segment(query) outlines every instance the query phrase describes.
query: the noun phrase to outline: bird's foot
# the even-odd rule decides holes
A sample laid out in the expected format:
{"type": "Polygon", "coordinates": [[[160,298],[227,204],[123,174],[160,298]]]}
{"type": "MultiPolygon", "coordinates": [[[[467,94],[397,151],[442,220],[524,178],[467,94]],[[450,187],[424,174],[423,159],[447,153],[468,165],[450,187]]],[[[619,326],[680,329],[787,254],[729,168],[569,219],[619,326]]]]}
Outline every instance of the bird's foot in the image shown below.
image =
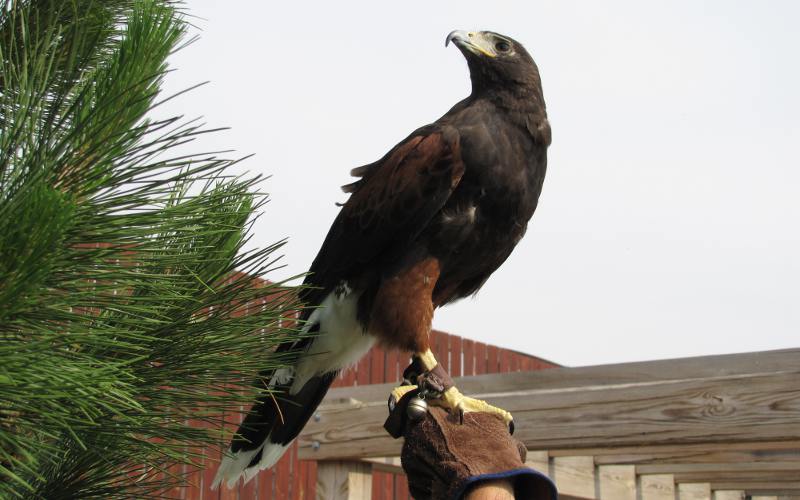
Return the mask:
{"type": "Polygon", "coordinates": [[[453,385],[445,391],[442,395],[435,403],[448,409],[452,412],[457,412],[462,415],[471,412],[483,412],[492,414],[503,420],[513,430],[513,416],[507,411],[503,409],[489,404],[485,401],[465,396],[453,385]]]}
{"type": "Polygon", "coordinates": [[[512,433],[514,428],[513,417],[508,411],[491,405],[482,400],[472,398],[465,396],[455,387],[451,378],[436,360],[431,351],[427,350],[416,354],[411,364],[405,370],[403,375],[405,383],[414,385],[406,385],[396,388],[397,394],[393,393],[397,401],[406,393],[418,387],[422,396],[427,399],[430,404],[440,406],[463,417],[463,414],[473,412],[484,412],[495,415],[507,424],[512,433]]]}
{"type": "MultiPolygon", "coordinates": [[[[454,385],[443,391],[438,391],[431,388],[423,373],[421,377],[420,386],[414,385],[404,385],[396,387],[392,390],[389,400],[390,411],[394,411],[395,407],[402,398],[410,392],[418,390],[417,398],[426,399],[430,404],[445,408],[452,414],[457,414],[463,421],[463,415],[472,412],[483,412],[491,414],[499,418],[509,426],[509,430],[513,435],[514,429],[513,416],[507,411],[501,408],[493,406],[481,400],[464,396],[454,385]]],[[[392,429],[387,428],[393,436],[400,437],[392,433],[392,429]]],[[[422,404],[423,410],[426,405],[422,404]]]]}

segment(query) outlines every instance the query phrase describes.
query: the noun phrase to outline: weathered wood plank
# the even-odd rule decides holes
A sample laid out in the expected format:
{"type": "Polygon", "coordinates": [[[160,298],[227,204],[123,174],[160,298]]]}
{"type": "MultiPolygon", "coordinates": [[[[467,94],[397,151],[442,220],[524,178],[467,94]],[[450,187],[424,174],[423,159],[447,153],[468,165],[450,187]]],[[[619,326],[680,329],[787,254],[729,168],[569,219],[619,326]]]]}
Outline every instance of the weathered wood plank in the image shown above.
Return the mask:
{"type": "Polygon", "coordinates": [[[499,371],[502,373],[507,373],[512,371],[512,365],[511,361],[512,353],[509,351],[504,349],[499,352],[499,371]]]}
{"type": "Polygon", "coordinates": [[[712,493],[709,483],[680,483],[678,486],[678,494],[677,496],[678,500],[711,500],[712,493]]]}
{"type": "MultiPolygon", "coordinates": [[[[306,493],[305,498],[307,500],[316,499],[317,472],[318,468],[318,463],[315,461],[308,461],[308,468],[305,485],[305,489],[306,493]]],[[[259,490],[260,498],[268,499],[273,497],[268,494],[266,496],[261,494],[261,490],[259,490]]]]}
{"type": "Polygon", "coordinates": [[[283,498],[288,495],[289,489],[290,463],[290,455],[284,455],[278,462],[274,468],[275,480],[275,494],[276,498],[283,498]]]}
{"type": "Polygon", "coordinates": [[[435,330],[430,332],[431,348],[439,364],[445,371],[449,371],[449,351],[447,339],[447,335],[441,332],[435,330]]]}
{"type": "Polygon", "coordinates": [[[396,349],[390,349],[386,351],[385,366],[385,381],[392,384],[396,384],[400,381],[399,364],[399,355],[396,349]]]}
{"type": "Polygon", "coordinates": [[[395,488],[394,495],[394,500],[411,500],[408,484],[407,477],[403,475],[396,475],[394,483],[395,488]]]}
{"type": "MultiPolygon", "coordinates": [[[[730,470],[710,471],[691,471],[676,473],[674,475],[676,482],[726,482],[733,481],[746,482],[769,481],[778,482],[795,481],[800,480],[800,474],[796,471],[771,470],[763,471],[739,471],[734,469],[736,464],[731,464],[730,470]]],[[[714,488],[717,489],[725,489],[736,490],[745,488],[714,488]]]]}
{"type": "Polygon", "coordinates": [[[450,370],[449,372],[452,377],[460,377],[465,374],[462,373],[463,369],[462,364],[463,364],[462,357],[462,338],[457,336],[449,336],[450,362],[450,370]]]}
{"type": "Polygon", "coordinates": [[[356,364],[355,370],[356,382],[359,386],[370,386],[370,374],[371,356],[363,356],[356,364]]]}
{"type": "Polygon", "coordinates": [[[667,474],[653,474],[651,475],[642,475],[638,477],[638,492],[640,500],[675,500],[675,487],[673,477],[667,474]]]}
{"type": "MultiPolygon", "coordinates": [[[[762,441],[800,441],[800,385],[796,384],[800,363],[791,368],[775,374],[739,375],[704,379],[670,380],[644,383],[557,389],[522,390],[485,394],[472,394],[514,413],[517,431],[516,436],[531,449],[565,450],[575,446],[605,448],[624,446],[751,442],[762,441]]],[[[346,405],[329,400],[320,409],[321,421],[310,423],[300,438],[301,458],[334,458],[399,455],[400,442],[388,437],[381,426],[387,415],[385,400],[390,386],[386,386],[380,398],[346,405]],[[310,448],[314,440],[322,445],[315,451],[310,448]]],[[[496,388],[504,377],[534,376],[561,369],[540,372],[503,374],[497,377],[496,388]]]]}
{"type": "Polygon", "coordinates": [[[369,464],[361,462],[322,461],[318,463],[316,496],[317,500],[370,500],[372,483],[371,474],[371,468],[369,464]]]}
{"type": "Polygon", "coordinates": [[[636,500],[637,496],[635,467],[624,465],[606,465],[597,467],[597,497],[602,500],[636,500]]]}
{"type": "Polygon", "coordinates": [[[492,374],[499,372],[499,347],[492,345],[487,345],[487,373],[492,374]]]}
{"type": "Polygon", "coordinates": [[[378,471],[373,467],[371,472],[372,482],[372,493],[371,500],[393,500],[393,491],[394,489],[393,474],[384,472],[378,471]]]}
{"type": "MultiPolygon", "coordinates": [[[[297,444],[293,443],[291,446],[289,451],[291,456],[290,464],[291,464],[290,490],[291,498],[299,500],[301,498],[302,490],[301,486],[302,472],[305,472],[303,465],[305,462],[298,461],[297,454],[297,444]]],[[[256,498],[255,491],[246,492],[245,490],[240,490],[239,500],[256,498]]]]}
{"type": "Polygon", "coordinates": [[[595,467],[592,457],[560,457],[553,460],[552,464],[550,477],[553,479],[560,494],[573,496],[583,498],[595,498],[595,467]]]}
{"type": "Polygon", "coordinates": [[[373,471],[377,471],[398,474],[404,474],[404,470],[403,470],[400,457],[374,457],[372,458],[365,458],[363,461],[371,464],[373,471]]]}
{"type": "Polygon", "coordinates": [[[474,341],[467,339],[463,339],[462,351],[463,359],[463,376],[471,376],[475,375],[475,354],[474,341]]]}
{"type": "Polygon", "coordinates": [[[741,490],[717,490],[713,492],[713,500],[745,500],[745,492],[741,490]]]}
{"type": "MultiPolygon", "coordinates": [[[[582,387],[587,388],[631,384],[656,383],[703,378],[726,377],[737,375],[788,373],[797,373],[800,368],[800,349],[789,349],[761,352],[698,357],[569,368],[554,368],[529,372],[512,372],[499,375],[486,372],[484,360],[483,371],[476,370],[479,376],[458,378],[456,382],[463,393],[474,394],[501,393],[522,389],[549,390],[582,387]]],[[[330,391],[327,399],[336,400],[346,397],[366,401],[384,399],[391,389],[389,383],[385,386],[379,385],[339,388],[330,391]]],[[[485,360],[485,343],[481,349],[485,360]]]]}
{"type": "Polygon", "coordinates": [[[661,464],[684,463],[707,463],[800,462],[800,441],[764,441],[756,443],[709,443],[694,445],[683,445],[677,446],[669,445],[642,447],[627,447],[604,449],[551,450],[550,454],[555,456],[569,454],[594,455],[596,464],[661,464]]]}
{"type": "Polygon", "coordinates": [[[534,469],[546,475],[550,475],[549,457],[547,451],[528,451],[525,463],[525,465],[534,469]]]}
{"type": "Polygon", "coordinates": [[[374,346],[369,354],[370,358],[370,364],[369,383],[372,384],[388,382],[385,377],[385,353],[383,349],[378,346],[374,346]]]}
{"type": "Polygon", "coordinates": [[[728,481],[712,482],[711,486],[713,490],[744,490],[747,495],[790,496],[795,496],[800,497],[800,480],[788,481],[750,480],[742,481],[728,481]]]}
{"type": "Polygon", "coordinates": [[[776,472],[780,471],[791,472],[798,477],[800,477],[800,462],[735,462],[701,463],[647,464],[635,466],[638,474],[652,474],[665,473],[682,474],[691,473],[699,475],[706,473],[710,474],[719,472],[732,473],[739,473],[742,475],[767,472],[776,472]]]}
{"type": "Polygon", "coordinates": [[[486,353],[487,345],[483,343],[476,341],[474,345],[474,356],[475,375],[482,375],[487,373],[487,368],[486,353]]]}
{"type": "Polygon", "coordinates": [[[273,498],[275,490],[275,468],[269,468],[271,469],[264,470],[258,473],[258,487],[259,495],[268,498],[273,498]]]}

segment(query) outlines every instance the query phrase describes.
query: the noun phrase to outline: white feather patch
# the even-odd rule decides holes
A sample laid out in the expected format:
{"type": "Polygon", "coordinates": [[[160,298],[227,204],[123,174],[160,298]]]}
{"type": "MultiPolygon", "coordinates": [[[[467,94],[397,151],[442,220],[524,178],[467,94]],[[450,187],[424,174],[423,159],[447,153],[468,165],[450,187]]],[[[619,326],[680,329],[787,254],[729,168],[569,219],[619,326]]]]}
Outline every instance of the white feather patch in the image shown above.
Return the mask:
{"type": "MultiPolygon", "coordinates": [[[[289,445],[282,445],[271,443],[266,443],[262,451],[262,456],[260,462],[256,465],[243,471],[244,484],[248,483],[251,480],[262,470],[272,467],[280,459],[287,449],[289,445]]],[[[236,480],[232,482],[229,479],[227,487],[232,488],[232,483],[235,484],[236,480]]]]}
{"type": "Polygon", "coordinates": [[[222,481],[226,481],[228,489],[232,488],[244,471],[247,466],[260,449],[260,448],[247,451],[242,451],[234,453],[229,449],[227,454],[223,458],[211,486],[212,490],[216,490],[222,481]]]}
{"type": "Polygon", "coordinates": [[[227,488],[230,489],[234,488],[241,478],[245,485],[256,476],[258,472],[273,466],[278,461],[288,448],[288,445],[283,445],[266,442],[263,446],[254,450],[243,451],[232,453],[229,448],[228,453],[223,459],[212,483],[211,489],[216,490],[223,480],[225,481],[227,488]],[[260,449],[262,452],[261,459],[257,464],[249,468],[247,466],[260,449]]]}
{"type": "Polygon", "coordinates": [[[319,335],[314,340],[309,350],[299,361],[294,382],[290,390],[291,395],[299,392],[308,380],[313,376],[345,368],[357,362],[374,344],[375,338],[365,332],[357,318],[357,304],[360,293],[353,293],[345,284],[327,296],[319,308],[315,310],[310,319],[320,324],[319,335]]]}
{"type": "MultiPolygon", "coordinates": [[[[357,318],[357,305],[360,294],[352,291],[346,283],[342,283],[336,290],[328,295],[319,307],[313,312],[303,329],[307,331],[315,324],[319,323],[319,335],[315,337],[308,352],[303,354],[295,367],[276,370],[269,383],[270,387],[287,383],[293,379],[289,392],[295,394],[300,391],[307,381],[313,376],[342,369],[356,363],[374,344],[375,338],[365,332],[357,318]]],[[[270,443],[268,437],[260,447],[253,450],[234,453],[229,452],[223,459],[212,483],[212,489],[216,489],[224,480],[228,488],[233,488],[242,477],[247,484],[260,470],[273,467],[289,446],[270,443]],[[260,449],[262,453],[259,463],[249,469],[247,466],[260,449]]]]}

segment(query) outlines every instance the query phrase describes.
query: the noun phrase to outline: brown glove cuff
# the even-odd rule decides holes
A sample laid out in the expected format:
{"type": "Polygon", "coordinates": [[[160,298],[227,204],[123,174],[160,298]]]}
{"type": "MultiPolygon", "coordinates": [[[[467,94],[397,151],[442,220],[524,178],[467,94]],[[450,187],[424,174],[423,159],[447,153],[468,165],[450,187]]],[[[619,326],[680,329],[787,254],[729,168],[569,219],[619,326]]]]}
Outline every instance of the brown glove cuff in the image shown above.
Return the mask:
{"type": "Polygon", "coordinates": [[[414,499],[460,499],[471,487],[487,480],[508,478],[514,481],[517,498],[552,500],[557,498],[554,487],[548,478],[525,467],[519,451],[504,425],[494,415],[478,412],[465,414],[463,423],[456,417],[439,408],[431,408],[427,416],[406,431],[406,439],[402,454],[402,462],[410,479],[409,484],[414,499]],[[497,446],[498,443],[509,443],[509,446],[497,446]],[[415,479],[424,477],[430,480],[420,481],[415,479]]]}

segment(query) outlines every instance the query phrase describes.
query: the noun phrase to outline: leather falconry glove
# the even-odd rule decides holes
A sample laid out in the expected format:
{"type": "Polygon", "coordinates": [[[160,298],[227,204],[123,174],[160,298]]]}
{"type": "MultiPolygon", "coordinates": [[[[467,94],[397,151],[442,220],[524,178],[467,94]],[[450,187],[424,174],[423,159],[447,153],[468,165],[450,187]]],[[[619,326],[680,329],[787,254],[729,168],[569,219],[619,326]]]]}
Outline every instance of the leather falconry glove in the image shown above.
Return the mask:
{"type": "MultiPolygon", "coordinates": [[[[558,500],[555,486],[548,477],[524,465],[526,450],[523,444],[513,438],[506,423],[495,415],[482,412],[468,412],[460,415],[448,413],[444,408],[431,406],[426,409],[424,404],[419,403],[419,389],[408,391],[406,387],[398,387],[389,402],[390,414],[385,424],[387,431],[395,438],[403,436],[405,440],[401,454],[402,465],[407,475],[411,494],[417,500],[459,500],[465,498],[474,487],[483,483],[505,479],[513,482],[515,499],[538,500],[558,500]]],[[[424,382],[422,391],[427,392],[424,382]]]]}

